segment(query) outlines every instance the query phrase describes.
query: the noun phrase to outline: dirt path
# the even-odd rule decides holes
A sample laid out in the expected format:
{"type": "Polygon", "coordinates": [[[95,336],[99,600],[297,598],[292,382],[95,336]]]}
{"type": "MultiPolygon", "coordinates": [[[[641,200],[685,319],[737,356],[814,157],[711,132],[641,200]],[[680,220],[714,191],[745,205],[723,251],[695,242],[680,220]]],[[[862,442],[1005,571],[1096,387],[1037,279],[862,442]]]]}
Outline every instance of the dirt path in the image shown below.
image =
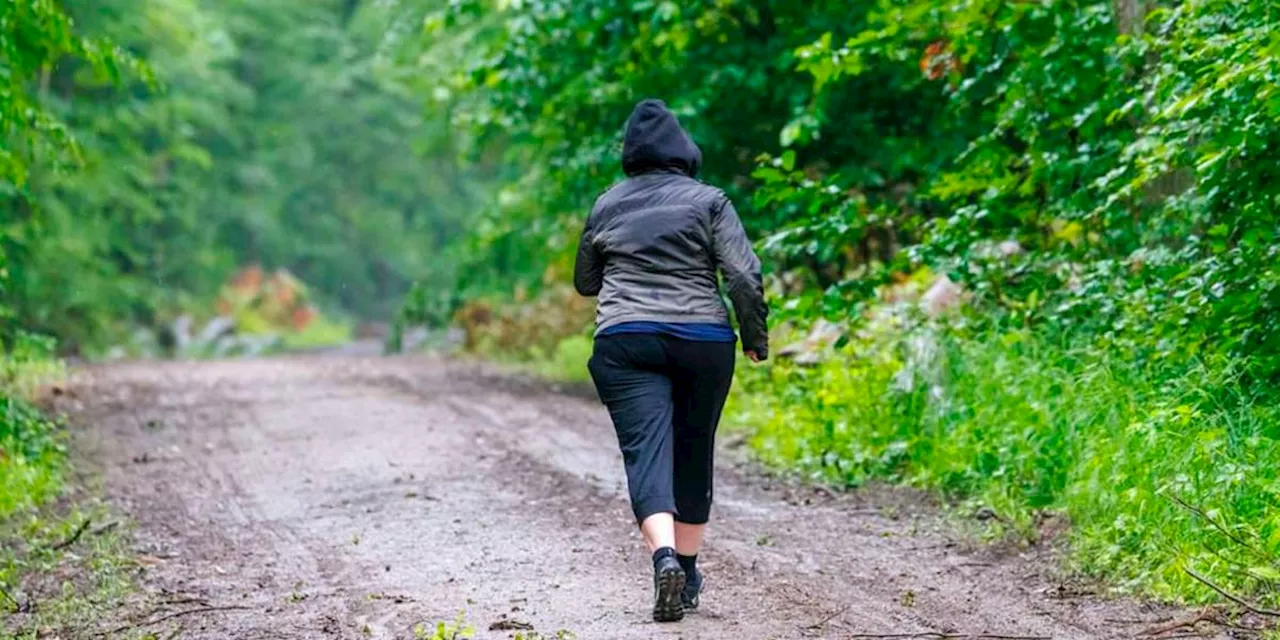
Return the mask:
{"type": "Polygon", "coordinates": [[[583,639],[648,638],[847,638],[862,634],[981,634],[1055,638],[1127,638],[1176,612],[1130,602],[1082,596],[1045,577],[1043,557],[967,549],[946,536],[934,517],[908,505],[893,519],[868,496],[836,498],[779,487],[722,465],[714,526],[704,559],[708,583],[703,609],[676,626],[649,622],[649,568],[626,507],[619,459],[606,414],[595,403],[554,394],[497,376],[481,367],[432,360],[311,357],[249,362],[140,364],[85,369],[76,374],[65,400],[81,453],[101,467],[111,499],[139,522],[138,545],[148,568],[144,583],[170,611],[238,607],[191,613],[164,623],[182,626],[181,638],[412,638],[414,624],[454,619],[463,611],[480,638],[510,638],[520,622],[550,637],[563,628],[583,639]]]}

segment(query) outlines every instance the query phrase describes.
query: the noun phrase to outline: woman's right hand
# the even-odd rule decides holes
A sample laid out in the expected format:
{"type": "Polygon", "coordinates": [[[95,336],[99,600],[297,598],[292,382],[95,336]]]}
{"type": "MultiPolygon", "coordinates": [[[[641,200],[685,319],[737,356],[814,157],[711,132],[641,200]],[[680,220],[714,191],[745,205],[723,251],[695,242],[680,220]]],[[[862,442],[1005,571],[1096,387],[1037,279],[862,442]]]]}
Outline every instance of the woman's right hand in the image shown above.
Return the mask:
{"type": "Polygon", "coordinates": [[[758,353],[752,350],[748,350],[743,353],[754,363],[760,363],[764,360],[758,354],[758,353]]]}

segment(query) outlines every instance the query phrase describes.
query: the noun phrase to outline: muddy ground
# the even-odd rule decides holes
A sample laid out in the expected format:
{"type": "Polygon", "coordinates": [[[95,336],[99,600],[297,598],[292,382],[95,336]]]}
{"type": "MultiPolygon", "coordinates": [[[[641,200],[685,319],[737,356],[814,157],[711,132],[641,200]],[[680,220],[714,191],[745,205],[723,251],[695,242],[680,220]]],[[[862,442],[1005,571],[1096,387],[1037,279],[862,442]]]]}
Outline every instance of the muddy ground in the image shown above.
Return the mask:
{"type": "Polygon", "coordinates": [[[582,639],[657,638],[713,639],[927,637],[1128,638],[1185,614],[1167,608],[1099,595],[1092,589],[1056,579],[1050,551],[979,548],[959,540],[930,508],[898,492],[878,491],[839,496],[787,486],[728,463],[742,452],[724,451],[712,531],[702,556],[708,583],[702,610],[671,626],[650,622],[650,565],[626,506],[621,464],[607,415],[595,402],[502,376],[484,366],[424,358],[327,357],[209,363],[142,363],[81,369],[61,402],[76,432],[78,454],[102,472],[110,501],[139,524],[136,537],[149,604],[101,622],[101,629],[152,622],[160,638],[412,638],[415,625],[465,617],[481,638],[510,638],[533,627],[544,638],[566,629],[582,639]]]}

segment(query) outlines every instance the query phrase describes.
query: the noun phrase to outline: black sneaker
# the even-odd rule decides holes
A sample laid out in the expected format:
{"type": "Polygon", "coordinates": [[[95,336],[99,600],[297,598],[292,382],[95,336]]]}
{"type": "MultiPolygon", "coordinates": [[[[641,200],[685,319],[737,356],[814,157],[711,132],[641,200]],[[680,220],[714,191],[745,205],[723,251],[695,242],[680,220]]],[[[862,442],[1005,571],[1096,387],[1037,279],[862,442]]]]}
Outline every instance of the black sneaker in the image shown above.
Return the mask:
{"type": "Polygon", "coordinates": [[[655,561],[654,577],[655,589],[653,619],[658,622],[673,622],[682,620],[684,616],[684,605],[682,601],[686,585],[686,574],[674,556],[669,556],[655,561]]]}
{"type": "Polygon", "coordinates": [[[702,577],[700,571],[694,569],[691,573],[687,573],[686,582],[685,586],[681,593],[681,597],[683,608],[687,611],[697,610],[699,603],[699,597],[702,586],[702,577]]]}

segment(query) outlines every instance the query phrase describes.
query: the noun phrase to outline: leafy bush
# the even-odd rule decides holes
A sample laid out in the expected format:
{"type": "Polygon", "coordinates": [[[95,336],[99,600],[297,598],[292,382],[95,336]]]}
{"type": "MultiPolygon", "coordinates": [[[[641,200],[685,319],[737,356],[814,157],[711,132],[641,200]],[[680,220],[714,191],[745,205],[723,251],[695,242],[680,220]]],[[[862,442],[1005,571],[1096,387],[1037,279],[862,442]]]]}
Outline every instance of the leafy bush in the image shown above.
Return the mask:
{"type": "Polygon", "coordinates": [[[560,286],[548,290],[532,301],[517,301],[500,305],[479,301],[468,303],[457,312],[456,319],[466,334],[466,346],[474,351],[510,358],[544,357],[559,352],[562,342],[567,338],[586,335],[595,310],[594,301],[583,298],[566,286],[560,286]]]}

